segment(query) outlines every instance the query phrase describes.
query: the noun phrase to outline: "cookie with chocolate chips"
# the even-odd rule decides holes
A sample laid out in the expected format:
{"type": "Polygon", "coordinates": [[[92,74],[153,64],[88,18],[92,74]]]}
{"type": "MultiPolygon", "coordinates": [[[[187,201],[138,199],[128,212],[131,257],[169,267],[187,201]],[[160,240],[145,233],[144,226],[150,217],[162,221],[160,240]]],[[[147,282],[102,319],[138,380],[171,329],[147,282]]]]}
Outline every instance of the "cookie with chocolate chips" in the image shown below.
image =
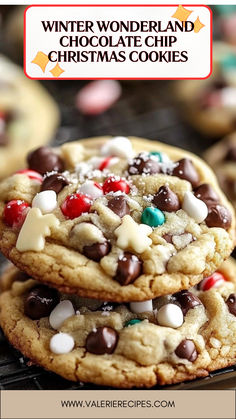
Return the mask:
{"type": "Polygon", "coordinates": [[[190,288],[212,273],[232,251],[235,231],[233,210],[220,189],[211,170],[202,160],[190,153],[158,142],[130,137],[100,137],[63,144],[60,148],[40,147],[28,153],[25,169],[0,183],[0,250],[20,269],[42,282],[72,294],[115,302],[139,302],[190,288]]]}
{"type": "Polygon", "coordinates": [[[204,80],[184,80],[178,82],[172,86],[171,94],[173,95],[173,91],[183,116],[197,131],[208,137],[217,138],[230,134],[235,130],[236,112],[236,97],[235,66],[229,66],[225,63],[229,63],[235,56],[234,48],[230,45],[219,41],[214,41],[213,60],[214,73],[210,77],[204,80]]]}
{"type": "Polygon", "coordinates": [[[7,338],[25,356],[46,369],[54,372],[69,380],[86,382],[118,388],[147,387],[177,383],[208,375],[212,371],[235,364],[236,358],[236,262],[230,258],[212,275],[202,281],[197,289],[185,290],[173,295],[167,295],[151,300],[123,304],[84,298],[59,292],[28,277],[22,280],[22,274],[12,265],[4,273],[5,292],[0,295],[0,324],[7,338]]]}
{"type": "Polygon", "coordinates": [[[59,112],[56,104],[49,94],[37,81],[29,80],[25,76],[22,70],[8,59],[0,54],[0,179],[24,168],[26,155],[31,149],[47,143],[52,139],[59,121],[59,112]]]}

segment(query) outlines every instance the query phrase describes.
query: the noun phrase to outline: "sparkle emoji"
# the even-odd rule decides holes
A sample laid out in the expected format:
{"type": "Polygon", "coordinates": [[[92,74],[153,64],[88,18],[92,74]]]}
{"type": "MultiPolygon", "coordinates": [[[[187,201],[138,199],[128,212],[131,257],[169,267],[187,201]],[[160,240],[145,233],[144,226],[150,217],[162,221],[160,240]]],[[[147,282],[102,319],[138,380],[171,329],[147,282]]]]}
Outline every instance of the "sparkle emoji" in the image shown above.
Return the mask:
{"type": "Polygon", "coordinates": [[[57,63],[53,69],[51,70],[50,71],[54,77],[58,78],[64,71],[60,66],[58,63],[57,63]]]}
{"type": "Polygon", "coordinates": [[[199,32],[205,25],[201,23],[200,18],[199,20],[199,16],[194,23],[194,31],[195,33],[199,33],[199,32]]]}
{"type": "Polygon", "coordinates": [[[172,17],[177,19],[181,21],[182,22],[188,21],[187,20],[192,12],[192,11],[189,10],[185,8],[181,5],[179,5],[177,9],[173,15],[172,16],[172,17]]]}
{"type": "Polygon", "coordinates": [[[35,57],[31,62],[39,66],[44,73],[46,68],[46,67],[49,61],[49,59],[47,55],[41,51],[38,51],[35,57]]]}

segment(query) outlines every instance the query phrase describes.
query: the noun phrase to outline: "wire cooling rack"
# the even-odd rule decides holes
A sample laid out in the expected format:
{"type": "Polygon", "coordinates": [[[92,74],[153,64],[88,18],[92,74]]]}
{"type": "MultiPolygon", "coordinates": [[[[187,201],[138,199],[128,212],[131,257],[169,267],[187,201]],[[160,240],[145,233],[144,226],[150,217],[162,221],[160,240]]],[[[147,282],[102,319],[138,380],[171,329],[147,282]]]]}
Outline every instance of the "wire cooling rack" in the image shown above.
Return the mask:
{"type": "MultiPolygon", "coordinates": [[[[84,82],[60,81],[48,81],[43,84],[53,95],[60,107],[61,113],[61,125],[55,137],[52,141],[52,145],[58,145],[66,141],[100,135],[129,135],[149,138],[154,140],[159,139],[166,143],[187,149],[195,153],[200,154],[211,144],[211,140],[201,137],[183,122],[178,114],[178,110],[173,101],[170,83],[157,81],[122,82],[122,97],[111,109],[99,116],[93,117],[86,117],[79,114],[74,105],[76,92],[83,86],[84,82]]],[[[0,389],[7,389],[87,389],[105,389],[101,387],[80,383],[73,383],[33,365],[9,344],[0,331],[0,389]]],[[[236,366],[212,373],[209,377],[188,382],[173,386],[164,387],[166,389],[236,388],[236,366]]],[[[5,260],[1,257],[0,264],[5,260]]],[[[163,387],[156,387],[158,390],[163,387]]]]}

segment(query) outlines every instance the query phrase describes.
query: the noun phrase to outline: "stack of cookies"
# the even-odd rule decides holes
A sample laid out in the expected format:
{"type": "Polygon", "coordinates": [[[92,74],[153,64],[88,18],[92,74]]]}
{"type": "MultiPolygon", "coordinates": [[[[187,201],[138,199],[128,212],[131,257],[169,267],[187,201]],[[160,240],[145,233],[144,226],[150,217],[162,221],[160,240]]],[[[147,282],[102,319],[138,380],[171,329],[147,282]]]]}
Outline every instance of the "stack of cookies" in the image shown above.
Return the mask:
{"type": "Polygon", "coordinates": [[[14,265],[8,267],[1,278],[0,323],[10,342],[33,362],[70,380],[87,382],[120,388],[149,387],[159,384],[170,384],[205,376],[211,371],[236,363],[236,263],[229,257],[235,242],[235,221],[232,207],[220,189],[212,171],[203,161],[188,152],[159,143],[142,139],[120,137],[110,138],[101,137],[66,144],[56,149],[42,147],[31,152],[27,158],[27,169],[4,180],[0,185],[0,250],[14,265]]]}

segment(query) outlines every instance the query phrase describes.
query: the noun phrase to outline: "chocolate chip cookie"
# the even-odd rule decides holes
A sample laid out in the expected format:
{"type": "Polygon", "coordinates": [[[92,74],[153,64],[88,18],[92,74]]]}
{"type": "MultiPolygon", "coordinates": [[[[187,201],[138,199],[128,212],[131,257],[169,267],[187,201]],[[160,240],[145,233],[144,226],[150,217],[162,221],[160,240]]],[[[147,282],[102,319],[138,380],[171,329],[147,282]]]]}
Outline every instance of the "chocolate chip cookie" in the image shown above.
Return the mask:
{"type": "Polygon", "coordinates": [[[219,188],[213,173],[203,161],[186,151],[148,140],[122,137],[100,137],[87,140],[65,144],[59,149],[41,147],[31,152],[27,158],[27,169],[4,180],[0,185],[0,249],[18,268],[39,280],[56,287],[63,292],[110,301],[143,301],[189,288],[214,272],[232,251],[235,231],[233,210],[219,188]]]}
{"type": "Polygon", "coordinates": [[[236,134],[234,133],[224,138],[219,142],[214,145],[205,152],[204,157],[208,163],[214,170],[216,174],[221,187],[230,201],[232,202],[235,209],[236,209],[236,172],[235,168],[236,160],[236,134]]]}
{"type": "Polygon", "coordinates": [[[59,119],[59,115],[57,107],[53,100],[42,86],[37,82],[27,79],[21,69],[2,55],[0,55],[0,178],[6,176],[24,168],[24,163],[27,152],[34,147],[37,147],[50,141],[53,135],[59,119]]]}
{"type": "Polygon", "coordinates": [[[120,388],[141,387],[150,387],[156,384],[165,385],[193,379],[197,377],[207,376],[211,371],[231,365],[236,362],[236,266],[234,260],[227,260],[217,272],[202,281],[197,287],[148,301],[122,304],[92,300],[65,294],[27,277],[12,267],[5,273],[4,286],[6,291],[0,295],[0,323],[5,334],[13,345],[34,362],[70,380],[87,382],[120,388]]]}
{"type": "Polygon", "coordinates": [[[199,132],[210,137],[220,137],[228,134],[234,131],[236,126],[236,73],[235,69],[236,63],[236,56],[232,46],[219,42],[214,42],[213,55],[213,72],[210,78],[203,80],[180,81],[173,86],[177,98],[181,105],[183,117],[199,132]]]}

